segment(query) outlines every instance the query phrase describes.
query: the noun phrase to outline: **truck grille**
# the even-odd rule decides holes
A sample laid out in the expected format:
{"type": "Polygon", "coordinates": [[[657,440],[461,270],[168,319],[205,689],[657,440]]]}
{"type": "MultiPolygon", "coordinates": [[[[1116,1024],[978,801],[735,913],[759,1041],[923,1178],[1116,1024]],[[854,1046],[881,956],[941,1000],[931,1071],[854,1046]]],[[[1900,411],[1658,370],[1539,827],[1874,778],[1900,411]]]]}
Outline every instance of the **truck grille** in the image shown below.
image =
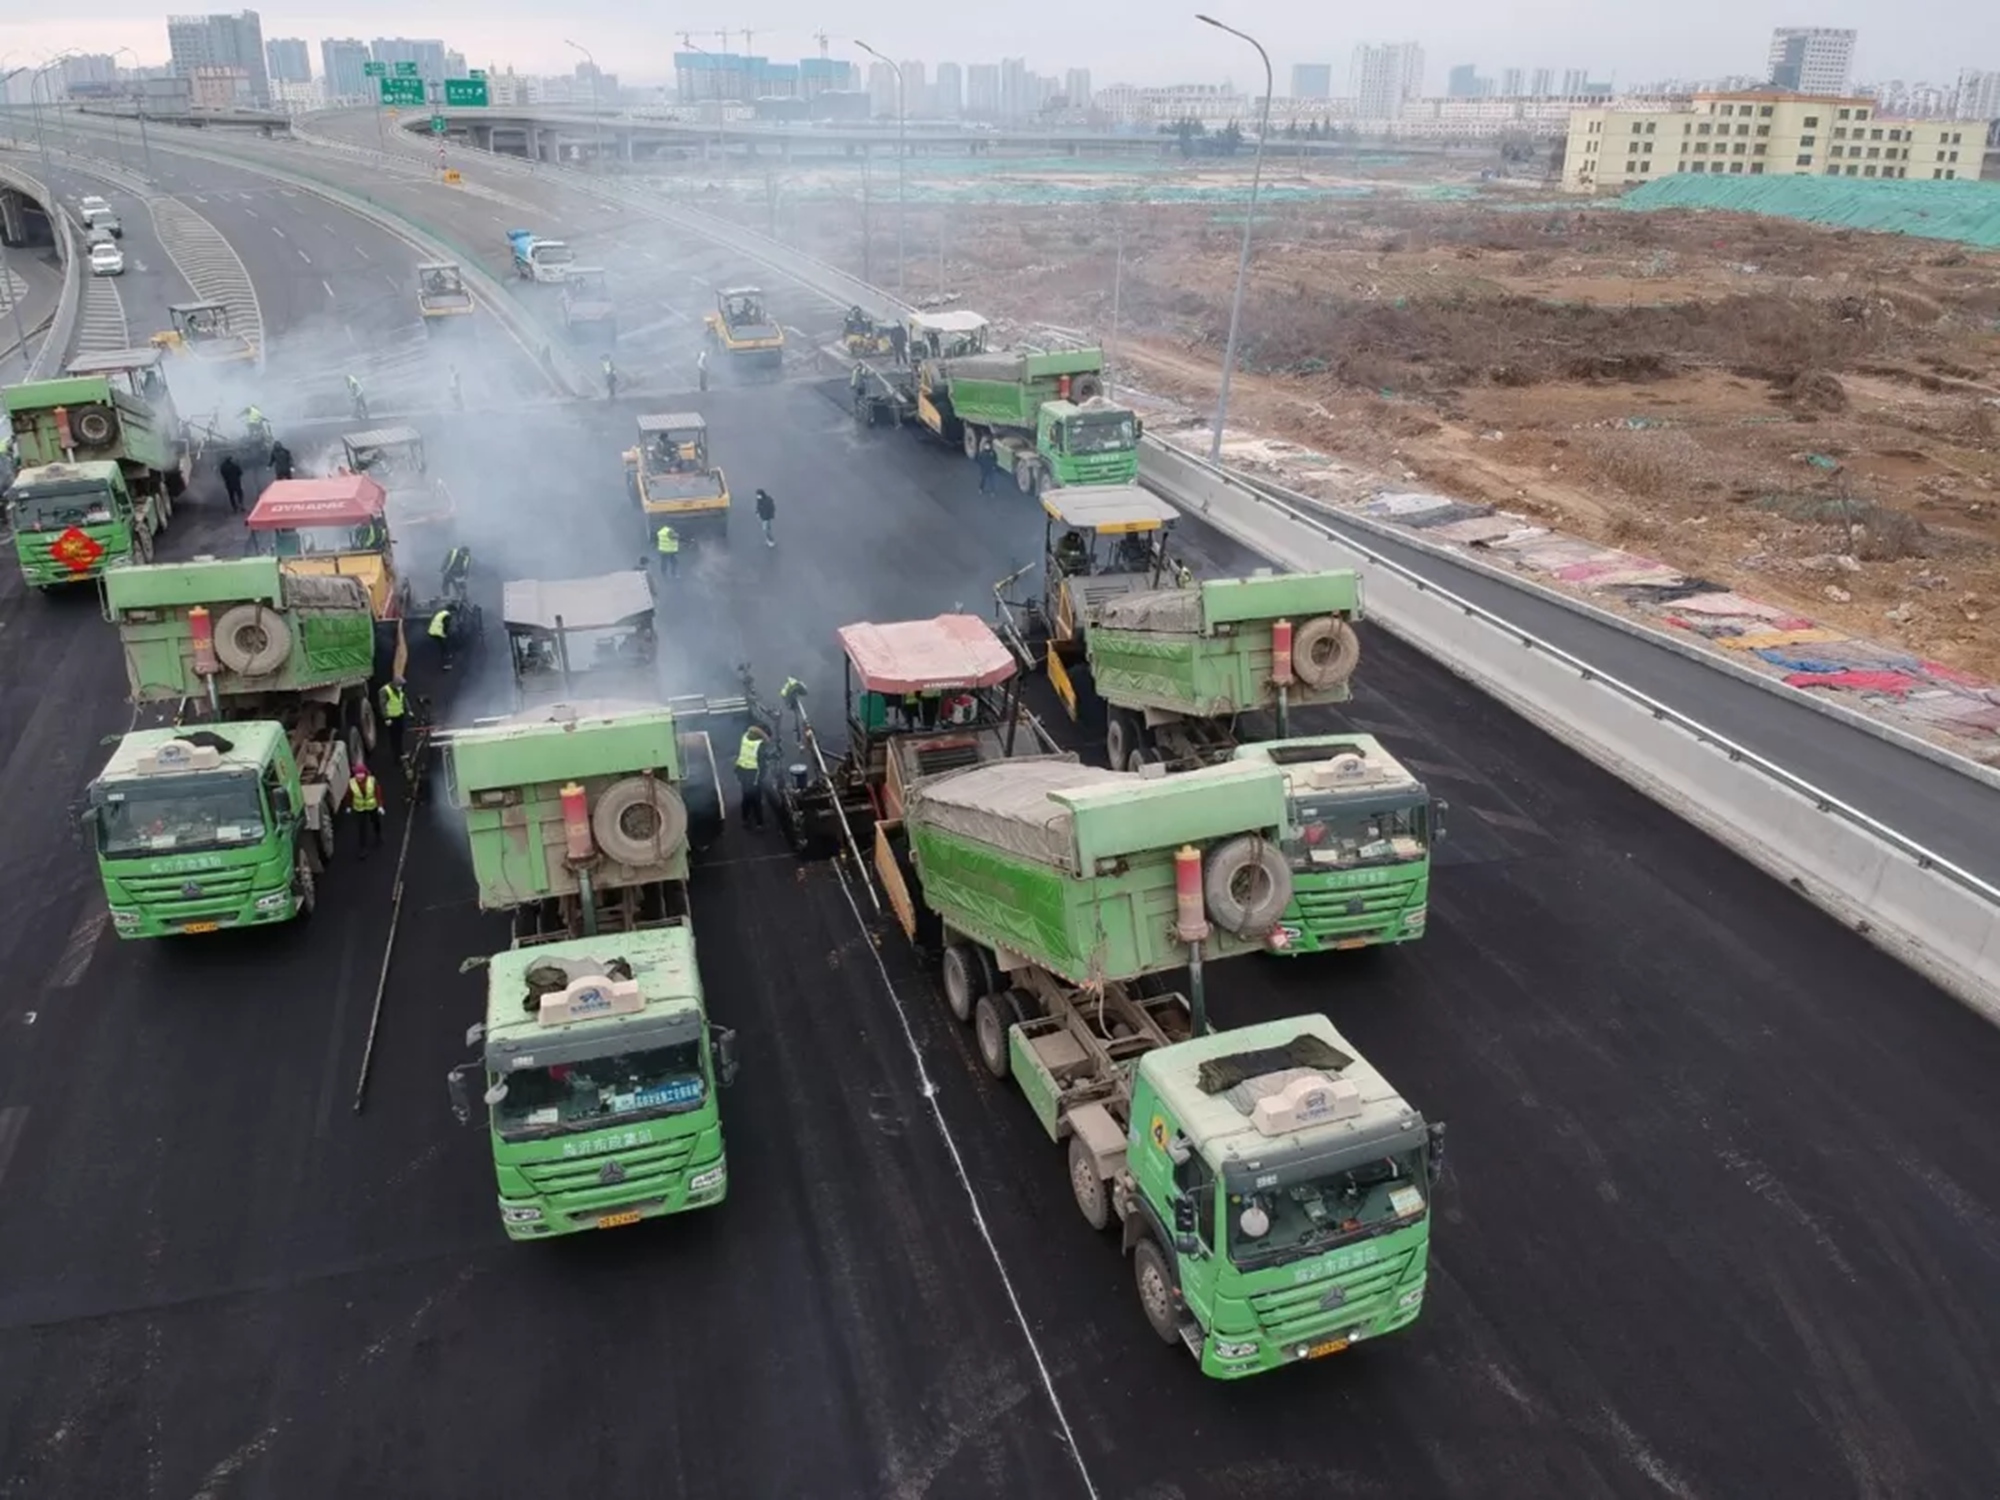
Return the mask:
{"type": "Polygon", "coordinates": [[[635,1198],[664,1199],[686,1171],[698,1138],[694,1133],[661,1143],[617,1152],[611,1151],[522,1165],[519,1169],[535,1191],[551,1198],[553,1209],[573,1219],[592,1218],[602,1209],[630,1206],[635,1198]],[[616,1167],[612,1180],[606,1181],[606,1167],[616,1167]]]}
{"type": "Polygon", "coordinates": [[[1417,882],[1406,880],[1379,887],[1325,890],[1297,889],[1293,904],[1301,924],[1318,936],[1364,936],[1400,931],[1400,922],[1417,882]]]}
{"type": "Polygon", "coordinates": [[[1298,1286],[1253,1295],[1250,1300],[1261,1328],[1272,1339],[1283,1342],[1312,1339],[1337,1329],[1367,1322],[1380,1314],[1387,1299],[1394,1294],[1408,1272],[1416,1250],[1408,1250],[1352,1271],[1298,1286]],[[1328,1306],[1329,1295],[1337,1289],[1343,1295],[1328,1306]]]}
{"type": "Polygon", "coordinates": [[[164,916],[172,917],[178,909],[209,910],[220,904],[236,905],[247,898],[253,888],[255,869],[247,866],[182,874],[114,875],[120,886],[136,900],[164,916]]]}

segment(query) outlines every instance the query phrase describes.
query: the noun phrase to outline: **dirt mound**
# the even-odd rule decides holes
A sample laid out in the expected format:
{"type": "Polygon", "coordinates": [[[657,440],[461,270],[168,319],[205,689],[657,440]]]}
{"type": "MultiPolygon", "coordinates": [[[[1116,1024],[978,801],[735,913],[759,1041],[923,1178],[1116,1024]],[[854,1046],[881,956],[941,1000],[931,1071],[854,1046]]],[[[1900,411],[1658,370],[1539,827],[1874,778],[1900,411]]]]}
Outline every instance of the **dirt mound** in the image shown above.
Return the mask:
{"type": "Polygon", "coordinates": [[[1807,369],[1801,371],[1782,386],[1782,398],[1799,412],[1813,414],[1836,414],[1845,412],[1849,406],[1846,389],[1837,377],[1825,370],[1807,369]]]}

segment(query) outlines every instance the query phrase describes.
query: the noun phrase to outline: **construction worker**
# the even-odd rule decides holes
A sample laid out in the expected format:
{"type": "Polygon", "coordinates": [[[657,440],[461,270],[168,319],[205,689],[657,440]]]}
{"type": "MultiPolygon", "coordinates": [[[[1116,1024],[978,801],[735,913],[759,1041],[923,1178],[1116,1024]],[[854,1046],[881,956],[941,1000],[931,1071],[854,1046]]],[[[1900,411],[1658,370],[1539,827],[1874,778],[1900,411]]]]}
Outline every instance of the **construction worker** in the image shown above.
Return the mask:
{"type": "Polygon", "coordinates": [[[615,400],[617,394],[618,372],[608,352],[601,357],[601,368],[607,391],[607,400],[615,400]]]}
{"type": "Polygon", "coordinates": [[[273,472],[274,479],[289,480],[293,478],[294,460],[290,450],[280,441],[272,441],[269,457],[269,465],[273,472]]]}
{"type": "Polygon", "coordinates": [[[767,547],[775,547],[773,528],[775,513],[775,502],[767,490],[760,488],[755,491],[755,510],[762,527],[767,547]]]}
{"type": "Polygon", "coordinates": [[[378,717],[386,730],[391,748],[399,765],[404,762],[404,733],[408,710],[406,684],[400,676],[382,684],[378,694],[378,717]]]}
{"type": "Polygon", "coordinates": [[[868,371],[864,363],[857,359],[850,373],[850,399],[856,417],[864,419],[873,426],[873,417],[866,407],[865,387],[868,371]]]}
{"type": "Polygon", "coordinates": [[[656,534],[656,546],[663,575],[677,577],[680,540],[671,524],[662,524],[656,534]]]}
{"type": "Polygon", "coordinates": [[[708,366],[708,352],[705,347],[699,351],[697,361],[698,385],[699,391],[706,393],[709,387],[708,366]]]}
{"type": "Polygon", "coordinates": [[[358,420],[367,420],[369,415],[367,402],[362,384],[356,376],[350,373],[345,376],[346,385],[350,400],[353,416],[358,420]]]}
{"type": "Polygon", "coordinates": [[[803,701],[807,695],[807,688],[798,678],[788,675],[779,692],[780,700],[791,710],[794,732],[803,747],[804,741],[805,719],[803,701]]]}
{"type": "Polygon", "coordinates": [[[387,531],[382,519],[377,516],[370,516],[365,522],[354,529],[354,545],[357,550],[366,551],[381,551],[387,544],[387,531]]]}
{"type": "Polygon", "coordinates": [[[441,591],[445,596],[462,603],[466,600],[469,576],[472,559],[469,549],[459,546],[454,546],[448,550],[441,569],[441,591]]]}
{"type": "Polygon", "coordinates": [[[907,335],[902,323],[892,323],[888,331],[893,356],[898,365],[907,361],[907,335]]]}
{"type": "Polygon", "coordinates": [[[230,507],[233,512],[241,511],[243,503],[243,471],[234,454],[230,453],[224,456],[217,470],[223,482],[230,507]]]}
{"type": "Polygon", "coordinates": [[[348,806],[358,823],[360,858],[365,860],[370,846],[379,846],[382,841],[382,825],[385,814],[381,804],[379,784],[365,764],[357,761],[351,772],[348,806]]]}
{"type": "Polygon", "coordinates": [[[1065,532],[1056,549],[1056,562],[1059,573],[1067,576],[1087,572],[1090,560],[1089,547],[1079,531],[1071,529],[1065,532]]]}
{"type": "Polygon", "coordinates": [[[764,811],[762,793],[762,780],[768,735],[761,726],[753,725],[742,736],[735,765],[741,796],[741,815],[746,828],[764,826],[764,811]]]}
{"type": "Polygon", "coordinates": [[[437,609],[428,624],[427,635],[435,643],[442,671],[449,671],[452,667],[452,636],[453,613],[449,606],[437,609]]]}
{"type": "Polygon", "coordinates": [[[996,450],[990,438],[982,438],[979,443],[976,458],[979,474],[979,491],[983,494],[989,491],[998,474],[998,462],[996,450]]]}
{"type": "Polygon", "coordinates": [[[242,416],[248,434],[252,440],[262,443],[268,443],[271,438],[270,427],[260,409],[253,404],[244,409],[242,416]]]}

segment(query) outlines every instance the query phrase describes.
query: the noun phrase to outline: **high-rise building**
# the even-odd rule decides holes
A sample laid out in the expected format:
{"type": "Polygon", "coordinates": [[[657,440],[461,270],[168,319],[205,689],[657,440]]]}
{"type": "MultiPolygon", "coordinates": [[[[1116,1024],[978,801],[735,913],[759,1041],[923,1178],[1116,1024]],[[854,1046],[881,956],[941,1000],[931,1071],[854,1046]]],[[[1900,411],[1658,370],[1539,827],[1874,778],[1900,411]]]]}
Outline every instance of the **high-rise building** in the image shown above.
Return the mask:
{"type": "Polygon", "coordinates": [[[1523,93],[1524,71],[1521,67],[1510,67],[1502,70],[1500,78],[1499,94],[1504,97],[1518,97],[1523,93]]]}
{"type": "Polygon", "coordinates": [[[1447,98],[1477,98],[1480,93],[1476,64],[1468,63],[1452,67],[1448,72],[1447,98]]]}
{"type": "Polygon", "coordinates": [[[953,62],[942,62],[937,65],[934,86],[934,100],[935,112],[942,118],[955,118],[963,112],[964,105],[962,76],[960,66],[953,62]]]}
{"type": "Polygon", "coordinates": [[[1584,94],[1588,80],[1588,73],[1587,69],[1571,68],[1564,71],[1561,93],[1562,97],[1577,97],[1584,94]]]}
{"type": "Polygon", "coordinates": [[[1853,56],[1857,35],[1853,29],[1822,28],[1778,28],[1773,31],[1769,57],[1769,79],[1772,86],[1781,90],[1812,94],[1843,95],[1851,91],[1853,56]]]}
{"type": "Polygon", "coordinates": [[[342,39],[323,39],[320,45],[323,83],[328,103],[370,101],[372,80],[365,75],[365,65],[370,59],[368,45],[357,38],[342,39]]]}
{"type": "Polygon", "coordinates": [[[845,60],[839,59],[808,57],[799,62],[799,91],[802,98],[812,98],[822,93],[847,91],[855,88],[851,64],[845,60]]]}
{"type": "Polygon", "coordinates": [[[903,60],[900,65],[902,71],[903,107],[906,118],[924,118],[933,114],[926,84],[926,70],[923,61],[903,60]]]}
{"type": "Polygon", "coordinates": [[[1090,70],[1082,68],[1067,69],[1063,92],[1070,108],[1076,110],[1084,110],[1090,107],[1093,93],[1090,70]]]}
{"type": "Polygon", "coordinates": [[[1528,89],[1529,96],[1543,98],[1551,95],[1553,81],[1553,71],[1546,67],[1537,67],[1531,74],[1528,89]]]}
{"type": "Polygon", "coordinates": [[[1291,73],[1291,97],[1295,99],[1326,99],[1331,97],[1331,64],[1294,64],[1291,73]]]}
{"type": "Polygon", "coordinates": [[[447,76],[445,68],[445,47],[438,39],[376,38],[371,43],[372,60],[390,65],[392,74],[397,63],[416,63],[418,75],[428,84],[438,83],[447,76]]]}
{"type": "Polygon", "coordinates": [[[971,118],[992,120],[1000,114],[1001,69],[995,64],[973,64],[966,69],[966,90],[965,113],[971,118]]]}
{"type": "Polygon", "coordinates": [[[445,77],[450,78],[462,78],[467,76],[467,64],[464,54],[454,50],[447,50],[444,55],[445,77]]]}
{"type": "Polygon", "coordinates": [[[1954,113],[1960,119],[2000,120],[2000,71],[1966,69],[1960,73],[1957,84],[1957,97],[1954,113]]]}
{"type": "Polygon", "coordinates": [[[268,76],[273,82],[297,83],[310,81],[312,77],[307,43],[304,39],[290,38],[272,38],[265,45],[268,76]]]}
{"type": "MultiPolygon", "coordinates": [[[[59,71],[61,86],[65,92],[102,93],[118,82],[117,62],[115,55],[95,54],[76,54],[62,59],[59,71]]],[[[45,82],[42,86],[45,94],[50,85],[45,82]]]]}
{"type": "Polygon", "coordinates": [[[1021,120],[1033,111],[1028,85],[1028,72],[1024,58],[1003,58],[999,66],[999,113],[1002,118],[1011,121],[1021,120]]]}
{"type": "Polygon", "coordinates": [[[1420,96],[1423,79],[1423,48],[1417,43],[1407,42],[1402,44],[1360,45],[1354,55],[1352,92],[1356,100],[1356,116],[1362,120],[1392,120],[1400,116],[1404,101],[1420,96]]]}
{"type": "Polygon", "coordinates": [[[167,23],[171,66],[176,77],[192,77],[195,68],[237,68],[244,72],[243,94],[255,108],[269,108],[270,98],[267,67],[259,13],[247,10],[236,15],[170,16],[167,23]]]}
{"type": "Polygon", "coordinates": [[[896,69],[886,61],[877,61],[870,64],[868,75],[868,91],[871,101],[871,114],[876,118],[895,119],[898,109],[896,69]]]}

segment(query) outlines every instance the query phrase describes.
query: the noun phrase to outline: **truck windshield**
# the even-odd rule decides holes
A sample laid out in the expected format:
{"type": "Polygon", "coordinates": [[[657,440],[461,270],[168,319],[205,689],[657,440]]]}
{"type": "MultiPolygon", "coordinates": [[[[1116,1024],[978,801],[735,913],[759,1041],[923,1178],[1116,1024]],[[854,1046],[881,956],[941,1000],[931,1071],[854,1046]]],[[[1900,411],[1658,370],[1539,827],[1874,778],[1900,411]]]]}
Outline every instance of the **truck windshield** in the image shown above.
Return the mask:
{"type": "Polygon", "coordinates": [[[72,526],[109,523],[114,517],[114,499],[109,485],[100,481],[40,485],[16,485],[9,497],[13,504],[17,528],[28,531],[62,530],[72,526]]]}
{"type": "Polygon", "coordinates": [[[1075,454],[1089,454],[1132,450],[1136,442],[1133,418],[1129,415],[1115,416],[1077,417],[1071,422],[1068,437],[1069,451],[1075,454]]]}
{"type": "Polygon", "coordinates": [[[196,775],[158,776],[104,784],[92,788],[100,851],[109,858],[244,847],[262,842],[266,828],[256,775],[246,772],[210,772],[196,775]]]}
{"type": "Polygon", "coordinates": [[[492,1108],[495,1126],[502,1138],[511,1141],[533,1140],[699,1109],[708,1093],[698,1040],[539,1068],[514,1070],[506,1074],[507,1097],[492,1108]]]}
{"type": "Polygon", "coordinates": [[[1422,803],[1399,808],[1344,809],[1336,802],[1300,799],[1292,802],[1292,833],[1285,842],[1285,851],[1295,871],[1339,870],[1413,862],[1426,857],[1428,848],[1428,806],[1422,803]]]}
{"type": "Polygon", "coordinates": [[[1338,1169],[1309,1172],[1245,1194],[1229,1193],[1224,1209],[1230,1259],[1239,1269],[1254,1270],[1280,1265],[1417,1222],[1426,1210],[1428,1181],[1421,1147],[1359,1161],[1338,1169]]]}
{"type": "Polygon", "coordinates": [[[553,244],[543,244],[535,247],[532,253],[536,260],[552,265],[572,263],[574,259],[574,253],[567,245],[553,244]]]}

